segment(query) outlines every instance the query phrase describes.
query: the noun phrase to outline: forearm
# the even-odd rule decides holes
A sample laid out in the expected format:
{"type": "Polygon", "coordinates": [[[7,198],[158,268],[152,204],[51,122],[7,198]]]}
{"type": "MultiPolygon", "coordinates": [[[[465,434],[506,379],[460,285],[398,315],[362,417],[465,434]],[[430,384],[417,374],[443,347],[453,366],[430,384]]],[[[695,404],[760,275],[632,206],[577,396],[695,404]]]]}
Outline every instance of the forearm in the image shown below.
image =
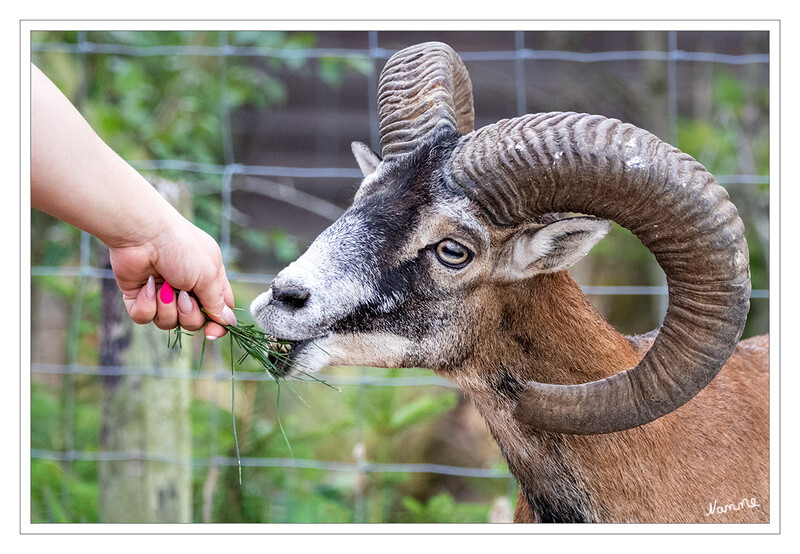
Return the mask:
{"type": "Polygon", "coordinates": [[[103,142],[64,95],[36,67],[32,65],[31,130],[31,197],[33,206],[92,234],[110,246],[119,246],[145,243],[161,231],[166,223],[178,220],[178,214],[149,184],[143,177],[103,142]]]}

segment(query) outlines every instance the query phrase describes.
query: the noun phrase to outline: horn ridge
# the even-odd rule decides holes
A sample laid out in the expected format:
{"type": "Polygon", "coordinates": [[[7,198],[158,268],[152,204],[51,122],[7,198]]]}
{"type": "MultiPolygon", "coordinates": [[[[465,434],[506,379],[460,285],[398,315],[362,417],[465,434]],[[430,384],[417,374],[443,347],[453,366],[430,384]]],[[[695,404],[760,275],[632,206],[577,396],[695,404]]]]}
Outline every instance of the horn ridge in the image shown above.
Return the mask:
{"type": "Polygon", "coordinates": [[[378,102],[378,111],[381,151],[384,161],[409,153],[433,133],[444,127],[450,127],[461,135],[471,132],[474,125],[474,117],[471,82],[462,60],[447,44],[436,42],[428,42],[409,47],[394,54],[386,64],[379,79],[378,102]]]}
{"type": "Polygon", "coordinates": [[[503,120],[461,138],[449,160],[449,185],[470,197],[496,225],[511,226],[551,212],[579,212],[610,219],[631,230],[654,255],[668,277],[669,303],[665,319],[651,348],[636,367],[602,380],[576,385],[528,384],[514,414],[523,422],[548,431],[587,434],[614,432],[642,425],[683,405],[709,383],[731,354],[743,330],[749,306],[749,263],[743,225],[728,195],[709,172],[693,158],[646,131],[614,119],[586,114],[556,112],[503,120]]]}

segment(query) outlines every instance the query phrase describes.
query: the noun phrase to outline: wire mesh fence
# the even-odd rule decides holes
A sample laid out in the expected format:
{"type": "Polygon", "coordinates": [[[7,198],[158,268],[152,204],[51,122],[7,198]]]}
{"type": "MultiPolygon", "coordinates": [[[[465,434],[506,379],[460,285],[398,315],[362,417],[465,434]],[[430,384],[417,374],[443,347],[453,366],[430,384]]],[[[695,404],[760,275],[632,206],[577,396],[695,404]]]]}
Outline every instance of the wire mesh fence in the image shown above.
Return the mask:
{"type": "MultiPolygon", "coordinates": [[[[190,147],[134,148],[119,136],[139,137],[130,120],[99,134],[145,176],[187,182],[198,206],[196,221],[220,242],[238,303],[266,289],[277,271],[344,211],[362,174],[350,159],[349,142],[360,139],[377,150],[377,74],[397,48],[427,40],[447,41],[462,56],[473,80],[477,127],[505,117],[550,110],[595,112],[632,122],[695,155],[728,189],[747,225],[754,269],[753,314],[745,334],[768,331],[768,139],[769,37],[767,32],[31,32],[31,59],[67,92],[94,125],[112,117],[96,106],[107,100],[112,110],[126,110],[122,98],[102,97],[94,80],[101,70],[129,77],[145,71],[129,95],[155,95],[141,100],[161,110],[146,123],[164,125],[164,134],[184,123],[166,104],[180,102],[196,121],[191,89],[147,87],[148,71],[131,69],[140,61],[170,67],[173,73],[199,67],[215,77],[211,102],[193,101],[203,109],[213,105],[215,145],[193,152],[190,147]],[[240,84],[258,72],[258,93],[272,100],[255,99],[240,84]]],[[[32,365],[34,383],[45,383],[54,412],[38,420],[41,407],[32,406],[32,461],[58,462],[65,471],[32,492],[43,507],[33,517],[38,521],[103,520],[102,514],[67,509],[77,501],[75,483],[95,480],[96,464],[108,460],[140,460],[190,466],[193,475],[193,521],[386,521],[434,517],[430,491],[446,491],[457,504],[479,503],[483,514],[496,496],[513,499],[515,485],[485,429],[449,382],[425,371],[396,372],[352,367],[326,370],[323,378],[346,394],[321,398],[311,384],[295,384],[297,396],[278,407],[276,384],[265,373],[241,370],[232,385],[229,352],[223,344],[210,349],[202,370],[157,365],[102,366],[97,357],[100,283],[114,278],[104,261],[103,246],[86,234],[73,235],[47,219],[33,219],[32,281],[32,365]],[[151,376],[192,382],[193,397],[206,403],[191,414],[211,429],[200,439],[196,430],[191,457],[142,450],[101,451],[90,436],[101,433],[95,387],[115,376],[151,376]],[[254,417],[240,416],[252,439],[238,458],[226,434],[224,387],[237,387],[237,396],[254,417]],[[380,405],[396,414],[420,397],[433,399],[415,416],[427,426],[413,431],[395,421],[373,422],[380,405]],[[215,472],[245,467],[244,485],[219,485],[215,472]],[[249,498],[271,497],[255,514],[245,509],[249,498]],[[283,418],[292,456],[276,430],[283,418]],[[283,472],[267,478],[253,471],[269,467],[283,472]],[[235,514],[220,505],[239,503],[235,514]]],[[[630,252],[636,249],[621,229],[619,238],[575,270],[586,294],[619,329],[642,333],[658,325],[667,288],[652,260],[630,252]]],[[[186,347],[196,363],[199,340],[186,347]]]]}

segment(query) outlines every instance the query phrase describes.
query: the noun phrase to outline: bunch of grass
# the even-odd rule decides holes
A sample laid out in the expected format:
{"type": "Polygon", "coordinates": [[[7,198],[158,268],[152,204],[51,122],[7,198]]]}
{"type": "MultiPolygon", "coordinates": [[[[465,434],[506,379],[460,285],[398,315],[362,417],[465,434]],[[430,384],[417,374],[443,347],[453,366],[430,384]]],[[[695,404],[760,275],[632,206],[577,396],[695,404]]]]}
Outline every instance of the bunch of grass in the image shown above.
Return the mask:
{"type": "MultiPolygon", "coordinates": [[[[242,485],[242,475],[241,460],[235,421],[235,383],[234,342],[243,352],[236,362],[240,365],[248,358],[254,359],[273,379],[277,385],[277,396],[276,403],[279,415],[281,382],[290,373],[292,377],[304,380],[310,380],[321,383],[335,390],[340,390],[335,387],[303,370],[300,366],[292,361],[282,346],[290,343],[281,341],[268,335],[254,325],[241,323],[236,325],[228,325],[224,326],[230,338],[231,356],[231,380],[232,426],[238,466],[239,484],[242,485]],[[281,370],[278,366],[278,361],[290,366],[290,371],[281,370]],[[306,378],[301,379],[298,375],[306,378]]],[[[182,348],[182,335],[193,335],[178,326],[168,336],[168,347],[174,349],[182,348]]],[[[291,446],[278,414],[276,419],[280,430],[291,456],[293,456],[291,446]]],[[[198,377],[204,359],[207,340],[204,336],[197,372],[198,377]]],[[[207,313],[206,318],[210,320],[207,313]]]]}
{"type": "Polygon", "coordinates": [[[287,377],[287,372],[279,369],[275,360],[280,361],[290,366],[292,377],[302,380],[309,380],[321,383],[331,388],[335,388],[323,380],[316,377],[303,369],[303,367],[289,358],[288,351],[284,351],[281,347],[291,343],[287,341],[282,341],[267,334],[253,324],[239,324],[235,326],[226,325],[225,327],[232,339],[244,351],[238,361],[240,365],[250,356],[278,382],[287,377]]]}

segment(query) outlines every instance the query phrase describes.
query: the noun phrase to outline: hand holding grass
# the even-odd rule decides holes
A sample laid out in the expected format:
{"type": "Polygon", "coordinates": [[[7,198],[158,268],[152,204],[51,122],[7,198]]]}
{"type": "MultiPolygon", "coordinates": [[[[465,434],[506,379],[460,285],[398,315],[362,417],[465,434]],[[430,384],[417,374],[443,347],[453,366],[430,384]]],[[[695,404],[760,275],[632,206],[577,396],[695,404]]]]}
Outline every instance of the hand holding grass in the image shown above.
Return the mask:
{"type": "Polygon", "coordinates": [[[131,319],[142,324],[153,321],[160,329],[171,329],[179,325],[192,331],[204,327],[207,338],[221,337],[226,333],[225,325],[236,325],[236,318],[233,314],[234,298],[226,276],[219,247],[212,238],[184,218],[140,175],[99,137],[69,101],[41,71],[31,64],[31,198],[32,206],[92,234],[109,246],[113,271],[131,319]],[[211,321],[200,311],[201,305],[205,310],[211,321]]]}
{"type": "Polygon", "coordinates": [[[187,221],[166,229],[157,236],[141,245],[129,245],[111,248],[111,263],[129,315],[137,323],[154,322],[160,329],[171,329],[179,325],[190,332],[205,327],[205,335],[211,339],[224,336],[226,325],[236,325],[236,318],[230,306],[234,306],[234,297],[227,279],[219,248],[213,239],[187,221]]]}

